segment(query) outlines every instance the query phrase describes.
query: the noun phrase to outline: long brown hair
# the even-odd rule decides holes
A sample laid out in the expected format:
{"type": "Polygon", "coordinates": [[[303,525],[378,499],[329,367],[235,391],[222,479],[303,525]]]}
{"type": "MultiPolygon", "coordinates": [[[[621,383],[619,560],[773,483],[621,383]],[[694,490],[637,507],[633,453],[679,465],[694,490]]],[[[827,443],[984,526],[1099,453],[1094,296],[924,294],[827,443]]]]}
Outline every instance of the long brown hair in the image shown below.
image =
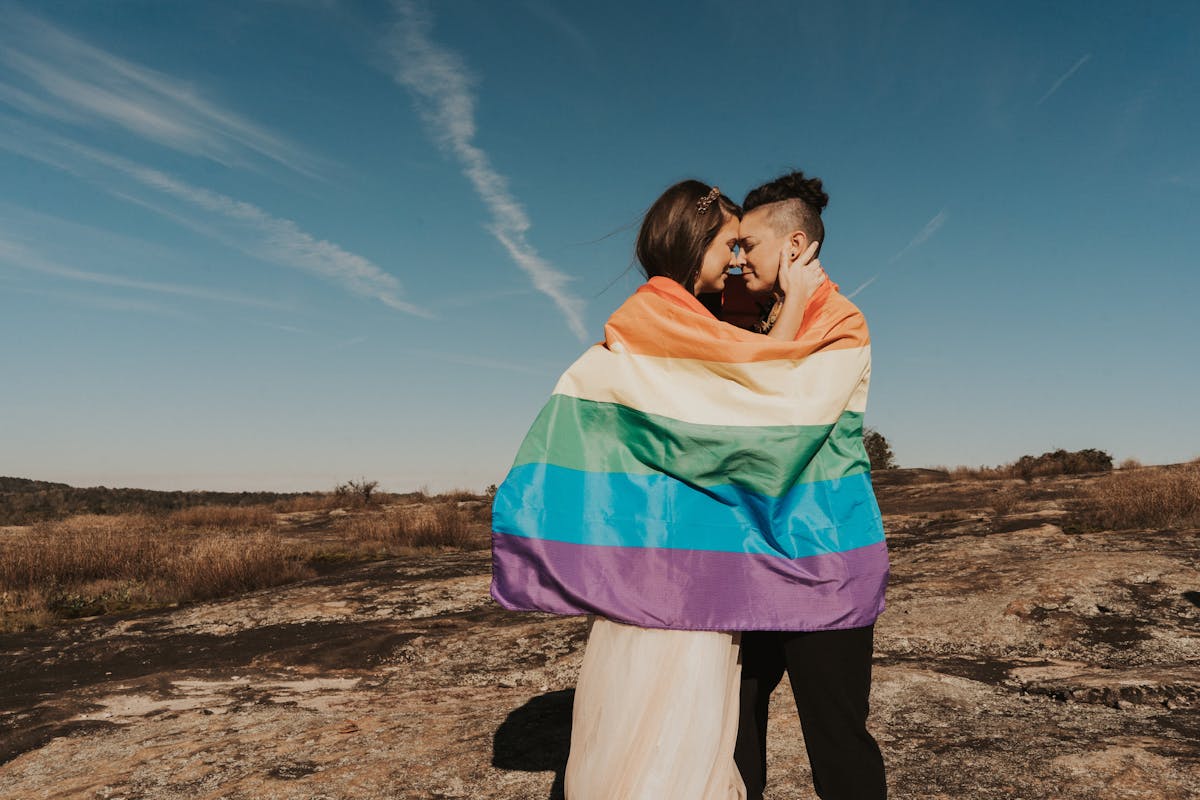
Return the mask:
{"type": "Polygon", "coordinates": [[[664,276],[672,279],[692,291],[706,251],[730,215],[741,218],[742,209],[722,193],[710,206],[706,213],[701,214],[697,205],[714,188],[696,180],[685,180],[671,186],[659,197],[645,214],[637,239],[636,256],[646,277],[664,276]]]}

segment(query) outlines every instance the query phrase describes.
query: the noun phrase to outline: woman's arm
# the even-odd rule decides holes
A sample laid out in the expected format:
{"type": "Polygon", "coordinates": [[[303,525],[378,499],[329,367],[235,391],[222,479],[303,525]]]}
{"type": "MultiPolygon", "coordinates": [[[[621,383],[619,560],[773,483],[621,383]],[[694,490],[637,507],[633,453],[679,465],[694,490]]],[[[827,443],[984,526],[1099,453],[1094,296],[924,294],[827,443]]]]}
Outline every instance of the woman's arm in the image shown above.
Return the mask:
{"type": "Polygon", "coordinates": [[[808,301],[826,277],[818,259],[814,255],[819,243],[813,241],[797,261],[791,262],[786,255],[786,248],[780,254],[779,284],[784,293],[783,307],[775,323],[767,333],[768,337],[789,341],[794,340],[799,333],[808,301]]]}

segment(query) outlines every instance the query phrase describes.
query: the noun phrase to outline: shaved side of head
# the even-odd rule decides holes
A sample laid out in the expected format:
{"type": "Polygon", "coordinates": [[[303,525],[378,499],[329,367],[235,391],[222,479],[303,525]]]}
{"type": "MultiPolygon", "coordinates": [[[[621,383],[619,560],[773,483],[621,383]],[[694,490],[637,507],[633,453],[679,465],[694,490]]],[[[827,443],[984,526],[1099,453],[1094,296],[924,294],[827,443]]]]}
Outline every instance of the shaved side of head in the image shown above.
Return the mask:
{"type": "Polygon", "coordinates": [[[828,203],[829,197],[823,190],[821,180],[817,178],[806,178],[802,172],[796,171],[782,176],[753,190],[746,197],[742,207],[746,213],[760,207],[767,207],[771,227],[777,234],[784,235],[798,230],[804,232],[810,241],[824,242],[825,234],[821,213],[828,203]]]}

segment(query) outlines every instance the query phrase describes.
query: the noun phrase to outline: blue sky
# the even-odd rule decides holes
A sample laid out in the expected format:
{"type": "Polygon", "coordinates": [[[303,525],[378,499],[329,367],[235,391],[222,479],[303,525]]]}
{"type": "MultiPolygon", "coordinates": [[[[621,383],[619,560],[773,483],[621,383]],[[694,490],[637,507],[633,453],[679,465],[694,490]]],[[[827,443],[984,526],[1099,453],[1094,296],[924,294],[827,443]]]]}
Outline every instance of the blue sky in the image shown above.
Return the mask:
{"type": "Polygon", "coordinates": [[[687,176],[718,184],[734,198],[791,167],[821,177],[830,195],[822,264],[868,316],[875,359],[867,421],[887,436],[903,466],[995,464],[1057,447],[1095,447],[1156,464],[1200,456],[1196,254],[1200,243],[1200,7],[1178,3],[821,3],[281,2],[23,3],[0,6],[0,208],[0,474],[93,485],[180,489],[322,489],[362,475],[391,490],[477,488],[499,481],[559,373],[602,333],[603,320],[640,282],[631,255],[638,217],[664,187],[687,176]]]}

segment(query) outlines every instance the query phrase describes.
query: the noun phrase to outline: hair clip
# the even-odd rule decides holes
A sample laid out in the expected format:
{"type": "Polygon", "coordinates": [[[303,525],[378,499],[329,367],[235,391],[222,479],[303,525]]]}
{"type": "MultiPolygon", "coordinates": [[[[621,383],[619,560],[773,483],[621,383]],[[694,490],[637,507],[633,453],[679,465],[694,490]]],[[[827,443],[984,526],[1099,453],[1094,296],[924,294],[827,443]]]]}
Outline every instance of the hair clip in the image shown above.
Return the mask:
{"type": "Polygon", "coordinates": [[[706,214],[712,202],[719,197],[721,193],[719,187],[713,186],[704,198],[698,201],[697,206],[698,213],[702,215],[706,214]]]}

